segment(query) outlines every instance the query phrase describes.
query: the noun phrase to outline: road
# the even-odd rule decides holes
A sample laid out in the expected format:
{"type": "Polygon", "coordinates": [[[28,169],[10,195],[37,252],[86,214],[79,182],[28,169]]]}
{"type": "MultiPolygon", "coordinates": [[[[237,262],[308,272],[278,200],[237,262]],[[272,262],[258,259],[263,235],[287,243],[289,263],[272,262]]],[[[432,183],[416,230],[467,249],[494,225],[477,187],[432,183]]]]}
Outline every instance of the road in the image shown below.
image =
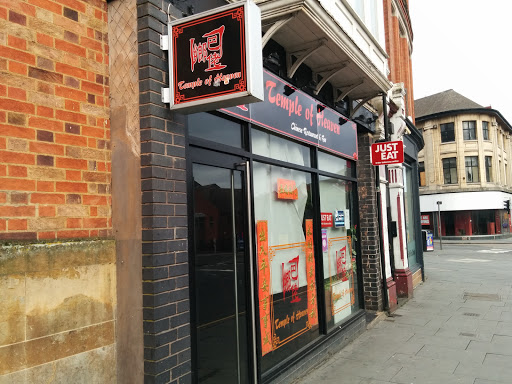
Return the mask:
{"type": "Polygon", "coordinates": [[[458,244],[443,242],[442,252],[436,242],[436,251],[425,253],[426,281],[415,290],[414,296],[391,317],[385,317],[352,343],[303,377],[296,384],[317,383],[380,384],[453,384],[512,384],[512,241],[469,243],[458,244]]]}

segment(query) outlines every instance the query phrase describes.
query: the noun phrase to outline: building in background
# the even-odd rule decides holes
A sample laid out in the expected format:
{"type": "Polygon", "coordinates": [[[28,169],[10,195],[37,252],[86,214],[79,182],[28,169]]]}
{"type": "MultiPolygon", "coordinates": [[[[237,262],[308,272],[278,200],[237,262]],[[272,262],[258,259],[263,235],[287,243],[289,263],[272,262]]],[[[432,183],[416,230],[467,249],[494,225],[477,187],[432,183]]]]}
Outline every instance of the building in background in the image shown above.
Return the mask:
{"type": "Polygon", "coordinates": [[[485,108],[453,90],[448,90],[415,101],[417,127],[422,131],[426,147],[419,153],[420,202],[424,228],[429,228],[438,233],[438,211],[440,211],[442,236],[461,236],[510,234],[510,203],[512,188],[510,161],[512,127],[500,112],[489,107],[485,108]]]}

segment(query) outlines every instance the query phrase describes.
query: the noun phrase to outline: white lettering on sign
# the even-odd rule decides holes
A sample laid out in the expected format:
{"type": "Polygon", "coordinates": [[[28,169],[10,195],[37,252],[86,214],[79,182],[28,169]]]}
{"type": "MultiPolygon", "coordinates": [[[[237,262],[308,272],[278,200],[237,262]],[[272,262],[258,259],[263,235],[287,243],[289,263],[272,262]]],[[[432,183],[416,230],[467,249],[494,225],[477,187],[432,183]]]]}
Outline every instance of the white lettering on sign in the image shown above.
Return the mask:
{"type": "Polygon", "coordinates": [[[399,141],[391,142],[378,143],[372,144],[372,164],[375,165],[401,163],[404,161],[403,148],[403,142],[399,141]]]}

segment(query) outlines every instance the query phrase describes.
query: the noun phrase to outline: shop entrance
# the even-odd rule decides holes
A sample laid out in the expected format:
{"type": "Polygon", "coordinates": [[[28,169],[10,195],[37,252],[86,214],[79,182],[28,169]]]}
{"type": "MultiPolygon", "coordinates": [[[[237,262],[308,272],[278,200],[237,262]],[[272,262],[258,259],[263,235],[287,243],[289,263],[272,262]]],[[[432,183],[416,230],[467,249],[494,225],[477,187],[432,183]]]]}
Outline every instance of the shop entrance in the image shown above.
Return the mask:
{"type": "Polygon", "coordinates": [[[254,341],[254,332],[251,300],[252,290],[252,282],[250,264],[250,251],[249,220],[245,161],[240,157],[220,154],[205,150],[194,149],[192,159],[193,187],[193,215],[194,219],[192,267],[194,297],[193,350],[196,367],[196,383],[252,383],[254,375],[253,351],[254,341]]]}

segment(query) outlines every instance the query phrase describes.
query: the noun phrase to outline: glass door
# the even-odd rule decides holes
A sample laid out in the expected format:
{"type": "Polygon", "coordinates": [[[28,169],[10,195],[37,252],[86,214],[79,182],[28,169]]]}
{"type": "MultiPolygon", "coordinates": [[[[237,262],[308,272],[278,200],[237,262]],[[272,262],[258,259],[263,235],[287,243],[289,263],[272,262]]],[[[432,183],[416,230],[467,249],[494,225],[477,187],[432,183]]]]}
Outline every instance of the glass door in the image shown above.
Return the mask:
{"type": "Polygon", "coordinates": [[[242,158],[194,149],[192,169],[193,175],[193,263],[195,307],[195,343],[194,347],[197,383],[253,383],[252,365],[250,361],[252,357],[253,335],[251,301],[250,245],[248,235],[248,204],[246,182],[246,165],[242,158]]]}

